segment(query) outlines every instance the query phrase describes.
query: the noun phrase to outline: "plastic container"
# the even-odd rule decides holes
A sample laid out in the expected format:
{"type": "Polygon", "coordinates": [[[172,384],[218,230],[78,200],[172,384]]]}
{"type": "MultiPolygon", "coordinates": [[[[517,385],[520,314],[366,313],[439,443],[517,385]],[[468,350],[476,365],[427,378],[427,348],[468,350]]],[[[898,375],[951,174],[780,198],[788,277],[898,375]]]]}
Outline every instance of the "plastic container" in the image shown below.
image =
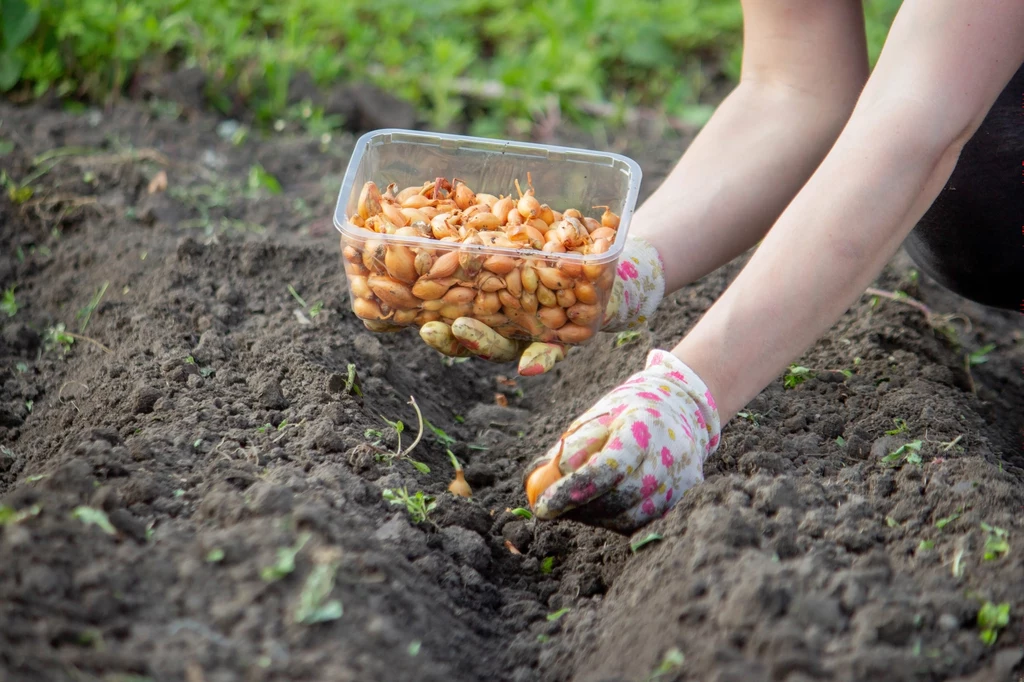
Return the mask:
{"type": "MultiPolygon", "coordinates": [[[[617,154],[554,146],[395,129],[382,129],[363,135],[356,144],[341,187],[334,218],[339,233],[353,311],[372,329],[420,325],[437,319],[449,323],[462,316],[479,319],[507,338],[552,341],[575,345],[589,341],[599,330],[614,280],[614,271],[624,246],[639,191],[641,171],[636,161],[617,154]],[[517,198],[515,179],[526,192],[528,172],[538,201],[559,212],[572,208],[599,220],[603,210],[591,207],[607,205],[620,218],[614,239],[605,253],[549,253],[530,248],[455,243],[432,238],[378,233],[352,223],[365,182],[373,181],[382,192],[393,182],[399,190],[444,177],[451,183],[457,177],[475,192],[517,198]],[[430,262],[458,250],[460,265],[451,288],[442,299],[421,299],[411,293],[420,276],[387,268],[388,256],[409,258],[410,253],[430,262]],[[554,306],[535,299],[541,286],[557,296],[554,306]],[[500,255],[513,259],[513,270],[505,272],[510,260],[493,258],[500,255]],[[564,324],[558,312],[543,309],[559,307],[566,313],[564,324]],[[500,278],[482,284],[487,272],[500,278]],[[578,301],[576,290],[593,303],[578,301]],[[502,306],[493,311],[496,292],[502,306]],[[541,282],[532,292],[528,290],[535,281],[541,282]],[[492,273],[491,264],[502,264],[492,273]],[[495,292],[494,286],[508,284],[495,292]]],[[[539,291],[542,299],[552,302],[546,291],[539,291]]]]}

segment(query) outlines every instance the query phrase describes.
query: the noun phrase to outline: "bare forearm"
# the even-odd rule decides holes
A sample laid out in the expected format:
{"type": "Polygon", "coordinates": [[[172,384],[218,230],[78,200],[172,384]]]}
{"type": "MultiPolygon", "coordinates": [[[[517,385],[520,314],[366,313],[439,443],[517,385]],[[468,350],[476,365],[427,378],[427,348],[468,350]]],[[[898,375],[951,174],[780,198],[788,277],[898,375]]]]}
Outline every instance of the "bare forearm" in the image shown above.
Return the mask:
{"type": "Polygon", "coordinates": [[[960,148],[971,136],[1002,89],[1024,59],[1024,6],[1015,0],[990,0],[968,5],[956,0],[905,0],[890,33],[889,41],[844,131],[817,171],[787,208],[739,277],[674,351],[704,379],[717,399],[722,420],[729,419],[831,326],[876,276],[936,197],[955,166],[960,148]]]}
{"type": "Polygon", "coordinates": [[[756,83],[742,83],[730,94],[690,146],[668,178],[638,210],[633,223],[635,233],[654,244],[666,265],[666,292],[672,292],[692,282],[735,258],[760,240],[827,153],[845,123],[854,99],[826,99],[781,86],[756,83]]]}
{"type": "Polygon", "coordinates": [[[879,115],[850,128],[793,204],[784,213],[739,277],[675,351],[705,379],[718,401],[722,420],[729,419],[833,324],[873,280],[938,193],[957,159],[944,148],[870,143],[884,135],[901,140],[901,131],[892,129],[892,120],[879,115]]]}

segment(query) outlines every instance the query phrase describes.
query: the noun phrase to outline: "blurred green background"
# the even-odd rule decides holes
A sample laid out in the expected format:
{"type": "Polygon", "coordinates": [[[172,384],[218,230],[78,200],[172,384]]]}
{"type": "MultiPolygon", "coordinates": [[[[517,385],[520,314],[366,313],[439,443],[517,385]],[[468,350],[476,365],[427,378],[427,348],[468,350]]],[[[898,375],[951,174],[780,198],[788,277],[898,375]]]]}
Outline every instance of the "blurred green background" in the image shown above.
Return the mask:
{"type": "MultiPolygon", "coordinates": [[[[289,81],[304,70],[320,85],[369,81],[414,104],[428,125],[441,129],[468,121],[470,133],[496,136],[525,126],[556,103],[561,116],[584,126],[599,108],[606,119],[633,106],[699,124],[710,114],[709,98],[740,71],[742,19],[739,0],[347,0],[0,0],[0,90],[22,98],[54,91],[61,97],[100,102],[119,96],[136,73],[199,66],[209,77],[206,95],[213,106],[228,109],[226,92],[245,101],[260,122],[268,123],[286,114],[289,81]]],[[[865,0],[871,59],[876,58],[900,0],[865,0]]]]}

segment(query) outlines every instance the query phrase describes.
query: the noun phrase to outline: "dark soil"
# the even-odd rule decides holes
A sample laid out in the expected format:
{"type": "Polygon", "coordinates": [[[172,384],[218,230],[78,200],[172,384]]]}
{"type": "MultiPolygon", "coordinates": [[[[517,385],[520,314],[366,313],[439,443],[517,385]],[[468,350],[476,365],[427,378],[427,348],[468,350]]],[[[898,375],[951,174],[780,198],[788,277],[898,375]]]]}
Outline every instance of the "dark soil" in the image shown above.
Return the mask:
{"type": "MultiPolygon", "coordinates": [[[[642,364],[648,348],[673,344],[739,271],[737,262],[665,301],[649,335],[616,350],[610,334],[575,352],[549,376],[511,381],[513,366],[444,362],[413,334],[371,335],[350,312],[331,214],[354,135],[349,131],[327,142],[298,129],[233,144],[218,134],[219,119],[196,110],[181,118],[154,104],[133,103],[103,112],[0,106],[0,134],[16,144],[0,165],[18,181],[46,168],[25,202],[0,197],[0,289],[16,285],[17,315],[3,318],[0,366],[0,502],[19,515],[0,524],[0,680],[205,680],[648,680],[674,647],[686,656],[655,679],[805,682],[812,680],[1017,680],[1020,665],[1024,601],[1022,408],[1024,351],[1018,315],[982,309],[909,275],[912,264],[898,256],[876,286],[906,291],[940,313],[961,313],[951,340],[906,303],[865,297],[801,361],[815,376],[788,390],[777,380],[725,429],[723,446],[707,466],[707,481],[635,540],[656,531],[662,538],[632,553],[629,538],[566,521],[534,524],[508,511],[523,505],[523,465],[550,444],[573,417],[642,364]],[[431,473],[386,457],[400,446],[384,418],[404,422],[403,448],[418,431],[410,396],[453,443],[429,430],[413,454],[431,473]],[[333,620],[299,623],[307,580],[335,570],[333,589],[315,604],[343,607],[333,620]],[[1010,603],[1010,622],[991,647],[981,641],[975,617],[984,601],[1010,603]],[[424,524],[382,498],[382,491],[404,487],[438,498],[424,524]],[[446,447],[465,461],[472,501],[445,493],[451,474],[446,447]],[[1008,531],[1009,551],[985,561],[982,522],[1008,531]],[[882,456],[920,439],[920,462],[883,463],[882,456]],[[281,180],[280,195],[248,180],[256,163],[281,180]],[[66,350],[46,334],[58,322],[77,335],[66,350]],[[994,342],[986,363],[965,369],[964,356],[994,342]],[[161,170],[168,175],[167,191],[147,191],[161,170]],[[292,568],[281,551],[298,547],[292,568]],[[352,364],[358,391],[346,389],[352,364]]],[[[552,142],[598,145],[633,155],[645,169],[645,196],[657,186],[688,141],[633,132],[597,142],[564,130],[552,142]]]]}

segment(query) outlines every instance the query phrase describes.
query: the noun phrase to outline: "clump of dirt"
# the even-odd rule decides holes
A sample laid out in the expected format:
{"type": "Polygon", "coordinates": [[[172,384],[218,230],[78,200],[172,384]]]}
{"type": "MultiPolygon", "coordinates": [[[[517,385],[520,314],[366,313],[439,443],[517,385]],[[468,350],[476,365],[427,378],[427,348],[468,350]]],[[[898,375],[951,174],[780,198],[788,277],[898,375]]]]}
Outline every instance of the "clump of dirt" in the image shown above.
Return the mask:
{"type": "MultiPolygon", "coordinates": [[[[13,287],[19,310],[4,320],[0,354],[0,670],[10,680],[559,680],[665,679],[728,680],[1006,679],[1020,660],[1022,477],[1019,426],[1024,350],[1014,316],[979,309],[909,276],[906,260],[897,259],[876,286],[904,290],[941,313],[961,312],[974,323],[937,330],[905,302],[865,298],[799,362],[811,371],[791,389],[776,381],[727,427],[705,484],[687,493],[674,511],[631,539],[566,520],[542,524],[520,516],[523,468],[581,411],[642,364],[648,348],[672,345],[738,272],[737,262],[665,301],[648,334],[618,349],[606,334],[543,377],[511,379],[514,367],[442,360],[412,334],[371,335],[351,313],[330,214],[356,130],[328,141],[298,131],[241,141],[216,118],[194,110],[182,121],[157,105],[134,104],[76,114],[40,106],[0,110],[16,150],[2,158],[9,177],[32,190],[0,197],[0,288],[13,287]],[[992,647],[981,642],[975,618],[984,601],[1009,603],[1011,618],[992,647]],[[472,500],[451,496],[448,449],[465,464],[472,500]],[[419,446],[398,458],[419,432],[413,397],[427,423],[419,446]],[[971,367],[963,357],[991,342],[997,347],[971,367]],[[633,552],[629,544],[652,533],[661,536],[633,552]],[[409,504],[385,499],[404,489],[409,504]]],[[[639,158],[651,192],[687,143],[685,139],[621,138],[607,144],[639,158]]],[[[564,131],[560,140],[582,144],[578,131],[564,131]]]]}

